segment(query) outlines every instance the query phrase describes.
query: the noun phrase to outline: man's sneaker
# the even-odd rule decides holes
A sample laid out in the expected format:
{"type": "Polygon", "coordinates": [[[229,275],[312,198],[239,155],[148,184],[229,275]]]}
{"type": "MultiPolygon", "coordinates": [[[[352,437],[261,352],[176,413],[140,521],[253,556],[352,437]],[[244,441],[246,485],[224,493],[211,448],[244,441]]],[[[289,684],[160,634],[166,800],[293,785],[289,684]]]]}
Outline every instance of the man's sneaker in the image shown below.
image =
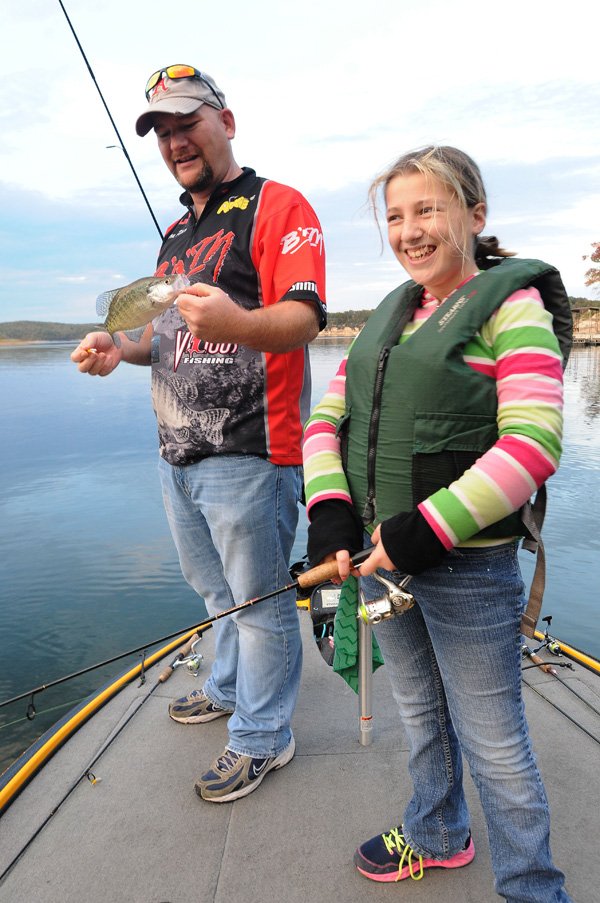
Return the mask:
{"type": "Polygon", "coordinates": [[[290,743],[277,757],[257,758],[239,754],[228,749],[214,761],[208,771],[199,778],[195,785],[195,792],[205,800],[212,802],[228,802],[246,796],[258,787],[268,772],[282,768],[293,758],[295,750],[295,742],[293,736],[290,743]]]}
{"type": "Polygon", "coordinates": [[[415,880],[421,879],[426,868],[457,868],[467,865],[473,860],[475,853],[474,845],[470,833],[463,850],[448,859],[442,860],[429,859],[421,856],[408,845],[402,833],[402,825],[373,838],[360,846],[354,854],[354,862],[360,873],[370,879],[381,882],[399,881],[409,877],[415,880]]]}
{"type": "Polygon", "coordinates": [[[207,722],[232,713],[213,703],[205,694],[203,689],[192,691],[188,696],[177,699],[169,704],[169,716],[176,721],[185,724],[190,724],[207,722]]]}

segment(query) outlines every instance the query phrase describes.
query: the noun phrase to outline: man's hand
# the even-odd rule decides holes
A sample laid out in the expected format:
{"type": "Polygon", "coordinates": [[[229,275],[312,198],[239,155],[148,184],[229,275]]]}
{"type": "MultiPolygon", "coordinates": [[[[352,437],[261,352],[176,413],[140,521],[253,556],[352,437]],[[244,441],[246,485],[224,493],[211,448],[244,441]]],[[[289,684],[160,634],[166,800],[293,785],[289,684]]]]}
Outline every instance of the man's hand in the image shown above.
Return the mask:
{"type": "Polygon", "coordinates": [[[259,351],[281,353],[300,348],[318,335],[318,314],[313,303],[283,300],[266,308],[247,310],[236,303],[220,289],[214,286],[196,282],[178,296],[176,304],[191,333],[197,338],[213,342],[234,342],[259,351]]]}
{"type": "Polygon", "coordinates": [[[250,313],[234,302],[227,294],[217,287],[201,283],[196,283],[187,287],[185,291],[178,296],[176,304],[190,331],[195,337],[214,342],[235,342],[242,343],[239,336],[244,329],[244,323],[250,313]]]}
{"type": "Polygon", "coordinates": [[[71,360],[77,365],[80,372],[103,377],[109,375],[118,365],[122,358],[122,349],[116,347],[110,335],[105,332],[94,332],[87,334],[70,356],[71,360]]]}

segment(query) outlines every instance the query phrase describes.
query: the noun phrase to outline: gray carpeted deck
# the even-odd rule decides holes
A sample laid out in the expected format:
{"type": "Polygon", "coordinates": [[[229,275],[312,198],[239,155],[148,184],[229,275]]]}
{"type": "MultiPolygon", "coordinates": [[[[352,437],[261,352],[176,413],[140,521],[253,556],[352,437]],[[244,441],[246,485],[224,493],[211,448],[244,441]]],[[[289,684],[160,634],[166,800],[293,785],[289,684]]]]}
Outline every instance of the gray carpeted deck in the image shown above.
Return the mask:
{"type": "MultiPolygon", "coordinates": [[[[305,659],[302,690],[293,725],[297,746],[296,758],[281,772],[269,774],[257,792],[232,804],[213,805],[200,800],[193,791],[193,780],[226,744],[226,720],[184,727],[167,718],[167,701],[202,683],[180,668],[153,695],[92,769],[101,781],[94,786],[84,779],[0,885],[1,903],[284,903],[349,903],[390,898],[428,903],[443,898],[462,903],[490,903],[496,901],[483,816],[472,784],[467,785],[477,857],[465,870],[428,872],[420,883],[406,881],[392,888],[364,880],[353,868],[352,855],[357,843],[398,822],[408,791],[406,744],[398,726],[384,668],[375,673],[373,746],[359,746],[357,697],[325,664],[314,643],[308,615],[302,613],[305,659]]],[[[528,718],[553,811],[553,849],[557,864],[567,872],[569,891],[577,903],[600,901],[600,869],[596,843],[600,826],[600,746],[529,689],[525,688],[528,718]]],[[[120,722],[153,685],[158,669],[149,672],[145,687],[130,686],[112,701],[66,744],[13,803],[0,822],[0,872],[6,867],[120,722]]],[[[527,670],[526,678],[600,738],[600,720],[549,675],[527,670]]],[[[576,666],[576,672],[562,672],[597,708],[600,702],[600,678],[576,666]]],[[[202,643],[206,674],[213,651],[210,630],[202,643]]]]}

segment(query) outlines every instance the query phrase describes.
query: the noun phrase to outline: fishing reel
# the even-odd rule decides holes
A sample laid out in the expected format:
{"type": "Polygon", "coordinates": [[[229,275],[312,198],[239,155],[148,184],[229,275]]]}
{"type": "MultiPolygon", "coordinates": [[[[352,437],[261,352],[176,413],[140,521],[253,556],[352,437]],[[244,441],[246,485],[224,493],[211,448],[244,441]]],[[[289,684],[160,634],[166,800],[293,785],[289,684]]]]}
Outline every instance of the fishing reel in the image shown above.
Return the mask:
{"type": "Polygon", "coordinates": [[[379,598],[367,602],[362,593],[359,603],[357,617],[367,624],[377,624],[386,619],[403,614],[413,606],[415,602],[414,596],[409,592],[405,588],[411,579],[411,575],[407,575],[398,585],[381,576],[378,572],[374,572],[373,576],[387,591],[379,598]]]}
{"type": "Polygon", "coordinates": [[[178,660],[173,663],[173,669],[180,666],[185,666],[186,670],[194,676],[197,677],[203,661],[203,655],[199,652],[196,651],[196,646],[202,641],[200,636],[191,646],[190,654],[184,658],[178,660]]]}

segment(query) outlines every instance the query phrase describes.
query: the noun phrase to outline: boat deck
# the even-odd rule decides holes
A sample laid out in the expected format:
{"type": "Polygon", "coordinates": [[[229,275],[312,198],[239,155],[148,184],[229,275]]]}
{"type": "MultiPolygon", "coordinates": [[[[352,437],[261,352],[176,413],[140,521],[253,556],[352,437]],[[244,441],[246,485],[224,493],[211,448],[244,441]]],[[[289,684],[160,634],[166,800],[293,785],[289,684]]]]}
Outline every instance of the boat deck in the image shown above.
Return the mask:
{"type": "MultiPolygon", "coordinates": [[[[200,647],[205,659],[199,679],[180,667],[166,683],[160,685],[93,768],[98,784],[83,779],[0,884],[1,903],[212,903],[305,903],[345,903],[384,899],[386,894],[426,903],[444,898],[463,903],[494,903],[495,895],[483,815],[472,783],[465,778],[477,854],[473,864],[459,871],[428,871],[417,885],[408,879],[392,891],[357,874],[351,855],[359,842],[398,823],[409,789],[406,748],[383,667],[374,674],[374,722],[372,746],[358,744],[358,698],[324,662],[313,640],[309,616],[301,612],[305,657],[302,687],[293,725],[297,748],[295,759],[282,771],[269,774],[258,791],[231,804],[208,804],[193,793],[194,780],[226,743],[226,718],[200,725],[182,726],[167,718],[167,701],[200,685],[212,659],[212,631],[207,632],[200,647]]],[[[593,903],[599,899],[600,873],[597,840],[600,823],[600,745],[528,687],[524,688],[527,716],[553,812],[553,851],[556,862],[567,874],[569,891],[576,903],[593,903]]],[[[164,662],[148,671],[145,685],[130,684],[67,742],[24,790],[0,820],[0,873],[6,868],[120,723],[152,689],[164,662]]],[[[600,718],[550,675],[528,669],[525,679],[600,739],[600,718]]],[[[600,701],[600,677],[576,664],[574,670],[559,673],[597,708],[600,701]]]]}

